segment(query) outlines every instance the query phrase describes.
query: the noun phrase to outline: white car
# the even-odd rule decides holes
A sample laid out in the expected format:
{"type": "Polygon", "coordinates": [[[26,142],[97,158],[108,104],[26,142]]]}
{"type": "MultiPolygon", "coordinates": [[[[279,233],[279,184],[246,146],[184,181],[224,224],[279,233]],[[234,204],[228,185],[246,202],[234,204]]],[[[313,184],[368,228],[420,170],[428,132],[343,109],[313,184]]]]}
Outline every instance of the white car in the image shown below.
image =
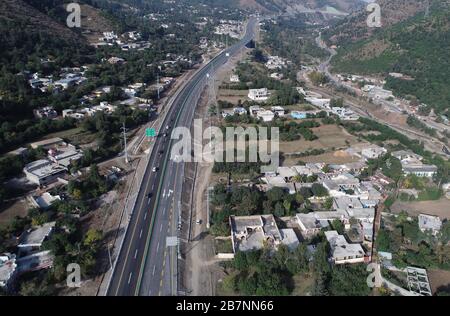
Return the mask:
{"type": "Polygon", "coordinates": [[[157,167],[153,167],[152,172],[157,172],[158,168],[157,167]]]}

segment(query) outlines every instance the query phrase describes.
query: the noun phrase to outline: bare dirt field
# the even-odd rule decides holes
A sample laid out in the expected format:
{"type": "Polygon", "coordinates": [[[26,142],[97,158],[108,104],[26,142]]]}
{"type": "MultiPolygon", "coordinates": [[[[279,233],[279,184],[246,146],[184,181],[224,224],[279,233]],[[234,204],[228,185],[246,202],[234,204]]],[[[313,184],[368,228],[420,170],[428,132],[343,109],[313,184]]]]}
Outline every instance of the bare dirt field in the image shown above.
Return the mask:
{"type": "Polygon", "coordinates": [[[316,149],[329,149],[333,148],[337,149],[341,148],[345,148],[357,143],[358,143],[358,139],[354,136],[349,134],[342,128],[338,126],[334,125],[323,125],[316,128],[311,129],[314,134],[319,138],[313,141],[307,141],[303,139],[297,141],[287,142],[280,142],[280,150],[285,153],[289,153],[302,152],[307,150],[316,149]]]}
{"type": "Polygon", "coordinates": [[[298,161],[302,161],[306,163],[320,163],[320,162],[328,164],[343,164],[347,163],[356,162],[360,160],[353,156],[348,155],[344,156],[336,153],[340,152],[328,152],[323,154],[314,156],[298,157],[289,156],[291,157],[285,157],[285,160],[283,162],[283,166],[293,166],[298,164],[298,161]]]}
{"type": "Polygon", "coordinates": [[[319,138],[313,141],[307,141],[303,139],[297,141],[287,142],[280,142],[280,151],[284,153],[286,158],[283,164],[288,166],[297,164],[298,160],[309,162],[342,163],[346,163],[355,162],[359,160],[357,157],[353,157],[339,150],[352,146],[363,146],[369,144],[367,143],[358,141],[357,137],[349,134],[341,127],[334,125],[324,125],[312,129],[313,133],[319,138]],[[299,157],[285,155],[291,153],[299,153],[311,150],[314,149],[323,149],[329,151],[323,154],[315,156],[299,157]]]}
{"type": "Polygon", "coordinates": [[[440,287],[442,292],[442,288],[446,288],[448,292],[449,290],[450,292],[450,271],[442,270],[429,270],[427,271],[433,295],[440,287]]]}
{"type": "Polygon", "coordinates": [[[0,210],[0,227],[6,225],[12,221],[16,216],[22,217],[26,216],[29,208],[30,208],[27,202],[24,198],[22,198],[14,201],[6,208],[0,210]]]}
{"type": "Polygon", "coordinates": [[[421,213],[438,216],[442,219],[450,219],[450,200],[443,198],[436,201],[428,201],[406,202],[396,201],[391,207],[391,211],[394,213],[399,213],[403,210],[407,212],[410,216],[417,216],[421,213]]]}

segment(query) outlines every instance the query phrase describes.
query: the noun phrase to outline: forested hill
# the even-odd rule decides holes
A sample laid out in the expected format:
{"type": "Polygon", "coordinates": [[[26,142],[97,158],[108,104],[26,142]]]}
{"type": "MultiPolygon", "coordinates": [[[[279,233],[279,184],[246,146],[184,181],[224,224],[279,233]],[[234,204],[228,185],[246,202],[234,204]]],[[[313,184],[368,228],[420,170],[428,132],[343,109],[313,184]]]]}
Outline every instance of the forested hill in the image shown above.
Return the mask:
{"type": "Polygon", "coordinates": [[[237,3],[241,8],[252,9],[262,12],[286,12],[286,11],[299,13],[306,9],[326,9],[326,7],[332,7],[342,12],[349,12],[360,7],[362,3],[362,0],[230,0],[230,2],[237,3]]]}
{"type": "Polygon", "coordinates": [[[66,64],[71,64],[78,59],[76,56],[84,55],[90,51],[87,41],[78,33],[74,32],[63,24],[63,16],[67,16],[61,1],[49,0],[39,1],[25,0],[2,0],[0,3],[0,64],[4,67],[11,71],[18,71],[23,70],[25,65],[30,62],[33,62],[33,58],[38,55],[42,58],[51,58],[57,60],[64,59],[61,63],[66,64]],[[50,2],[60,2],[55,7],[51,6],[50,2]],[[50,6],[52,9],[45,13],[50,6]]]}
{"type": "Polygon", "coordinates": [[[413,78],[413,80],[409,80],[387,77],[386,88],[391,89],[399,96],[416,96],[420,101],[433,107],[441,113],[449,114],[450,96],[449,84],[450,72],[450,7],[446,2],[434,1],[427,14],[423,11],[416,14],[412,17],[387,27],[383,27],[366,39],[353,41],[349,41],[348,37],[340,41],[330,42],[339,45],[338,55],[332,61],[333,71],[337,72],[367,74],[378,74],[387,76],[388,72],[398,72],[413,78]]]}

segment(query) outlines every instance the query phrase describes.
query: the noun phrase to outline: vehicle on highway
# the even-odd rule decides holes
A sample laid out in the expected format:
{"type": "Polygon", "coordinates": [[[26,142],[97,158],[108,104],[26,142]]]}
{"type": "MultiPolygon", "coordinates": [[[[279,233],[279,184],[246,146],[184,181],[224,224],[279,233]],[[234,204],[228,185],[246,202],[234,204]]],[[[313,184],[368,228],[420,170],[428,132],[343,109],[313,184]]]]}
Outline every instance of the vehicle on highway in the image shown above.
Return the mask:
{"type": "Polygon", "coordinates": [[[157,167],[153,167],[152,172],[155,172],[153,173],[157,172],[158,168],[157,167]]]}
{"type": "Polygon", "coordinates": [[[202,220],[200,219],[196,221],[196,224],[201,225],[202,224],[202,220]]]}
{"type": "Polygon", "coordinates": [[[151,199],[150,198],[152,197],[153,193],[151,192],[150,191],[147,195],[147,198],[151,199]]]}

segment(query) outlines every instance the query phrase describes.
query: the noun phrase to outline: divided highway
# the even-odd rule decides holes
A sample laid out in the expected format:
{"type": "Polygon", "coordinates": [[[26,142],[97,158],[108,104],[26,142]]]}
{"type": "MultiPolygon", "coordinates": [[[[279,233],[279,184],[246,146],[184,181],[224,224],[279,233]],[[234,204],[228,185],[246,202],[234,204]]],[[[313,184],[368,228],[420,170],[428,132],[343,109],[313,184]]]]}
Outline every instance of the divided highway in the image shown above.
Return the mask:
{"type": "Polygon", "coordinates": [[[200,69],[182,89],[174,101],[162,125],[152,151],[124,239],[111,279],[107,292],[107,296],[134,296],[177,295],[176,275],[177,247],[172,242],[176,241],[178,220],[184,174],[184,162],[178,163],[170,159],[170,151],[174,141],[170,139],[171,130],[175,127],[181,126],[190,128],[193,120],[195,109],[201,94],[208,82],[208,75],[213,76],[217,69],[224,64],[253,38],[257,19],[252,17],[247,24],[246,34],[238,43],[225,50],[200,69]]]}

